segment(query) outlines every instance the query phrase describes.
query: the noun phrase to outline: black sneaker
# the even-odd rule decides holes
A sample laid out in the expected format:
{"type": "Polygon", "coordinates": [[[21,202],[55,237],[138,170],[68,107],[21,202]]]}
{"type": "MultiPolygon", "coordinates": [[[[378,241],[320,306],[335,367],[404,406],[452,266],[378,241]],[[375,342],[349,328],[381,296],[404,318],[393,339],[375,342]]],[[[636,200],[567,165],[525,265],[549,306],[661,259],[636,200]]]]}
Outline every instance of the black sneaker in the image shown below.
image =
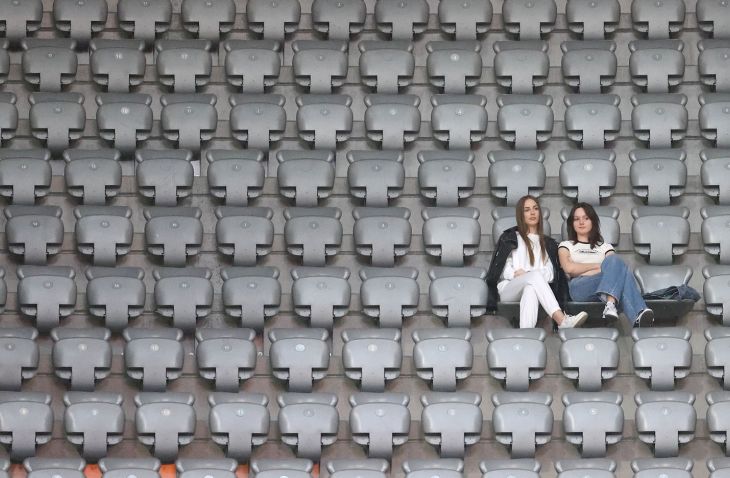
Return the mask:
{"type": "Polygon", "coordinates": [[[652,310],[647,308],[642,310],[638,315],[634,322],[633,327],[645,328],[646,327],[652,327],[654,322],[654,314],[652,310]]]}

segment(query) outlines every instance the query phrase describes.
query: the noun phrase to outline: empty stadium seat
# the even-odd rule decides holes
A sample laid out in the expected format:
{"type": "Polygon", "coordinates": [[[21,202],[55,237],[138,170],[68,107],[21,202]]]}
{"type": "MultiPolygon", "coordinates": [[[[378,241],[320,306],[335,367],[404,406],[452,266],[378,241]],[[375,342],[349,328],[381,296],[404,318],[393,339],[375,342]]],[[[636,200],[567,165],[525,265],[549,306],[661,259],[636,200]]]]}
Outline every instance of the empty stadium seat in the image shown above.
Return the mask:
{"type": "Polygon", "coordinates": [[[120,332],[128,325],[129,319],[137,317],[142,314],[146,298],[146,287],[143,281],[144,272],[141,268],[125,267],[91,267],[86,270],[85,275],[88,281],[86,288],[86,297],[89,313],[94,316],[103,318],[105,326],[113,332],[120,332]]]}
{"type": "Polygon", "coordinates": [[[492,401],[495,406],[492,417],[492,423],[497,441],[508,446],[512,458],[531,458],[535,456],[536,446],[548,443],[551,439],[553,419],[553,413],[550,407],[552,396],[548,393],[529,392],[529,393],[499,392],[492,395],[492,401]]]}
{"type": "MultiPolygon", "coordinates": [[[[117,196],[121,190],[122,178],[122,168],[119,162],[121,156],[118,151],[111,149],[100,149],[98,150],[66,150],[63,154],[63,158],[66,163],[64,174],[67,193],[73,197],[80,199],[84,205],[104,206],[108,200],[117,196]]],[[[40,186],[36,185],[36,194],[42,193],[44,189],[38,190],[40,186]]],[[[4,162],[0,161],[0,171],[4,162]]]]}
{"type": "Polygon", "coordinates": [[[285,473],[289,478],[311,478],[313,465],[312,461],[308,459],[259,459],[252,461],[250,467],[253,473],[253,477],[264,478],[269,478],[281,475],[285,473]]]}
{"type": "Polygon", "coordinates": [[[172,2],[169,0],[160,0],[144,2],[137,0],[119,0],[117,6],[117,16],[119,28],[125,32],[132,35],[135,39],[144,41],[147,45],[151,45],[154,41],[157,35],[165,32],[171,27],[172,7],[172,2]]]}
{"type": "Polygon", "coordinates": [[[706,368],[709,375],[719,380],[724,390],[730,389],[730,370],[727,370],[730,365],[730,355],[727,347],[730,343],[730,335],[724,327],[719,327],[715,326],[706,328],[704,333],[705,337],[708,342],[704,350],[706,368]]]}
{"type": "Polygon", "coordinates": [[[54,0],[53,5],[53,18],[57,29],[65,33],[68,33],[71,38],[77,41],[82,45],[86,45],[93,35],[103,31],[106,24],[108,12],[108,8],[106,0],[98,0],[84,1],[80,6],[76,0],[54,0]]]}
{"type": "Polygon", "coordinates": [[[208,380],[214,380],[215,391],[226,392],[237,392],[241,382],[252,377],[256,363],[257,351],[253,341],[256,336],[255,331],[251,329],[226,329],[200,328],[195,332],[196,344],[195,352],[199,375],[208,380]]]}
{"type": "Polygon", "coordinates": [[[544,164],[545,154],[538,151],[508,151],[492,151],[487,155],[490,165],[488,174],[491,194],[500,199],[505,199],[508,206],[516,205],[520,197],[529,194],[540,196],[545,188],[546,178],[546,170],[544,164]]]}
{"type": "Polygon", "coordinates": [[[263,257],[271,253],[274,237],[274,226],[272,222],[273,212],[270,208],[260,207],[227,207],[216,207],[215,214],[218,219],[215,230],[217,246],[217,250],[223,255],[232,256],[233,266],[255,266],[259,257],[263,257]]]}
{"type": "Polygon", "coordinates": [[[596,459],[586,459],[576,460],[568,459],[560,460],[555,462],[555,468],[558,473],[558,478],[575,478],[590,472],[591,477],[600,478],[614,478],[617,465],[615,461],[611,459],[594,458],[596,459]]]}
{"type": "Polygon", "coordinates": [[[315,30],[326,35],[329,40],[349,40],[353,35],[357,35],[363,30],[366,16],[366,5],[364,0],[357,0],[345,3],[332,0],[314,0],[311,5],[312,25],[315,30]]]}
{"type": "Polygon", "coordinates": [[[410,143],[417,140],[421,124],[421,115],[419,110],[420,100],[419,96],[400,94],[401,95],[371,94],[365,97],[364,101],[367,108],[365,112],[364,120],[368,138],[379,143],[383,149],[399,150],[404,149],[406,143],[410,143]]]}
{"type": "Polygon", "coordinates": [[[595,150],[568,150],[562,151],[557,155],[561,163],[559,177],[563,194],[570,198],[575,199],[579,202],[586,202],[593,205],[599,205],[601,200],[613,195],[617,181],[617,168],[615,164],[616,154],[610,150],[599,149],[595,150]]]}
{"type": "Polygon", "coordinates": [[[706,419],[710,439],[722,447],[727,455],[727,435],[730,430],[730,395],[725,391],[713,391],[706,394],[706,400],[709,406],[707,410],[706,419]]]}
{"type": "Polygon", "coordinates": [[[429,270],[429,277],[431,281],[429,288],[429,298],[433,313],[440,317],[445,318],[448,326],[461,327],[470,327],[472,318],[482,316],[486,312],[487,298],[488,293],[485,280],[486,276],[486,270],[479,267],[437,267],[429,270]]]}
{"type": "Polygon", "coordinates": [[[347,158],[349,165],[347,173],[347,180],[350,192],[353,197],[364,199],[366,207],[387,207],[390,201],[399,197],[402,193],[404,186],[406,173],[403,163],[404,159],[403,154],[397,151],[348,151],[347,158]]]}
{"type": "Polygon", "coordinates": [[[384,392],[386,380],[391,381],[399,377],[402,360],[402,350],[400,342],[401,334],[399,329],[354,329],[344,330],[341,335],[343,341],[342,358],[345,375],[359,383],[359,388],[364,392],[384,392]]]}
{"type": "Polygon", "coordinates": [[[182,370],[184,354],[181,342],[183,335],[181,330],[172,328],[158,329],[126,328],[122,334],[126,342],[124,353],[125,366],[127,375],[133,379],[142,381],[141,390],[148,392],[165,392],[168,380],[174,380],[180,377],[182,370]]]}
{"type": "Polygon", "coordinates": [[[730,198],[727,193],[729,185],[727,182],[727,176],[724,171],[730,168],[730,150],[724,149],[701,150],[700,155],[702,163],[700,174],[703,189],[705,194],[722,205],[730,205],[730,198]]]}
{"type": "Polygon", "coordinates": [[[698,100],[701,106],[699,113],[699,120],[701,135],[706,139],[711,140],[716,147],[723,148],[730,146],[730,131],[725,125],[726,115],[730,114],[730,95],[721,93],[707,93],[699,96],[698,100]]]}
{"type": "Polygon", "coordinates": [[[281,47],[278,41],[270,40],[228,40],[223,46],[226,52],[224,64],[225,68],[226,80],[235,87],[239,88],[244,93],[264,93],[265,88],[276,84],[280,73],[282,61],[279,52],[281,47]]]}
{"type": "Polygon", "coordinates": [[[268,336],[271,343],[269,354],[272,375],[276,378],[287,382],[289,391],[296,392],[311,392],[313,380],[321,380],[326,376],[330,357],[329,334],[326,329],[311,328],[305,329],[279,329],[269,329],[268,336]]]}
{"type": "Polygon", "coordinates": [[[78,251],[82,254],[92,256],[94,266],[115,266],[119,256],[123,256],[129,253],[131,249],[134,231],[131,220],[132,212],[127,206],[111,206],[107,207],[93,206],[82,206],[74,209],[74,215],[77,219],[75,227],[75,234],[78,251]]]}
{"type": "Polygon", "coordinates": [[[672,200],[678,198],[684,193],[687,181],[687,168],[685,164],[686,154],[683,150],[673,149],[663,150],[634,150],[629,153],[631,165],[629,174],[633,192],[637,196],[644,199],[649,206],[669,206],[672,200]]]}
{"type": "Polygon", "coordinates": [[[349,423],[353,441],[358,444],[367,447],[368,457],[391,459],[393,452],[393,447],[404,444],[408,439],[411,415],[407,407],[409,403],[409,395],[402,393],[385,392],[387,393],[358,393],[351,395],[349,401],[352,408],[349,417],[349,423]]]}
{"type": "Polygon", "coordinates": [[[538,0],[531,2],[522,2],[518,0],[506,0],[503,5],[502,12],[505,31],[515,36],[520,40],[538,40],[552,31],[555,25],[557,14],[557,6],[554,0],[538,0]]]}
{"type": "Polygon", "coordinates": [[[460,207],[462,208],[426,208],[422,209],[423,226],[422,233],[425,252],[429,255],[439,257],[442,266],[454,267],[463,266],[465,258],[476,254],[481,240],[481,227],[478,221],[480,211],[476,208],[460,207]]]}
{"type": "Polygon", "coordinates": [[[335,407],[337,403],[337,395],[329,393],[285,393],[278,396],[277,402],[280,408],[278,417],[278,421],[282,442],[295,448],[297,457],[319,460],[323,446],[331,445],[336,441],[339,422],[338,412],[335,407]]]}
{"type": "Polygon", "coordinates": [[[34,205],[37,199],[47,196],[50,191],[52,176],[52,169],[49,161],[51,156],[48,150],[40,149],[21,150],[17,149],[5,149],[0,152],[0,195],[10,200],[11,204],[24,205],[34,205]]]}
{"type": "Polygon", "coordinates": [[[261,445],[266,442],[269,430],[270,416],[267,407],[268,399],[265,395],[253,393],[227,393],[217,392],[209,395],[208,400],[210,406],[209,423],[211,438],[214,442],[224,448],[226,456],[245,463],[250,457],[253,447],[261,445]]]}
{"type": "Polygon", "coordinates": [[[230,117],[231,134],[248,148],[268,152],[270,147],[270,143],[278,141],[283,137],[287,118],[284,108],[285,99],[282,95],[268,94],[246,94],[242,95],[233,95],[228,98],[231,106],[230,117]]]}
{"type": "MultiPolygon", "coordinates": [[[[582,41],[566,41],[561,44],[561,49],[563,53],[561,64],[562,75],[565,83],[580,93],[591,94],[598,94],[614,84],[617,71],[616,45],[613,41],[593,40],[586,40],[582,41]]],[[[613,2],[596,2],[596,5],[607,5],[613,2]]]]}
{"type": "Polygon", "coordinates": [[[377,0],[374,9],[375,24],[378,30],[389,36],[391,40],[409,40],[413,39],[414,35],[423,33],[426,29],[429,16],[429,6],[426,0],[409,0],[404,4],[398,0],[377,0]]]}
{"type": "MultiPolygon", "coordinates": [[[[730,42],[727,40],[719,40],[703,39],[696,44],[699,51],[698,62],[698,71],[701,82],[718,92],[726,92],[730,91],[730,68],[724,60],[726,55],[730,54],[730,42]]],[[[704,3],[708,4],[711,2],[698,2],[698,4],[704,3]]]]}
{"type": "Polygon", "coordinates": [[[85,127],[86,113],[83,106],[84,96],[78,93],[32,93],[28,99],[31,106],[29,115],[31,134],[45,144],[53,156],[59,156],[70,146],[71,142],[81,138],[85,127]]]}
{"type": "Polygon", "coordinates": [[[196,478],[200,476],[211,476],[217,478],[233,478],[238,465],[236,460],[226,458],[222,459],[212,458],[208,459],[200,458],[188,458],[184,459],[180,458],[175,463],[175,467],[180,477],[189,478],[196,478]]]}
{"type": "Polygon", "coordinates": [[[662,459],[644,459],[632,460],[631,465],[632,471],[643,476],[654,478],[659,478],[660,476],[670,474],[679,478],[689,478],[693,475],[691,473],[693,466],[693,462],[691,459],[677,458],[666,458],[662,459]]]}
{"type": "Polygon", "coordinates": [[[187,333],[195,330],[196,324],[199,319],[206,316],[211,312],[214,293],[213,286],[210,280],[212,275],[208,268],[162,268],[153,270],[153,276],[155,280],[154,295],[155,310],[158,314],[172,319],[172,325],[187,333]]]}
{"type": "Polygon", "coordinates": [[[652,448],[655,457],[662,458],[678,456],[680,444],[688,443],[694,438],[696,423],[696,412],[692,405],[696,399],[693,393],[673,391],[675,392],[640,392],[635,395],[636,408],[635,421],[639,439],[648,444],[652,448]],[[671,419],[666,418],[671,415],[671,419]]]}
{"type": "Polygon", "coordinates": [[[160,99],[162,106],[160,120],[163,136],[181,149],[186,149],[196,153],[200,152],[202,142],[211,140],[215,134],[218,118],[216,106],[217,99],[215,95],[207,94],[173,94],[171,95],[163,95],[160,99]]]}
{"type": "Polygon", "coordinates": [[[604,381],[614,378],[618,374],[619,356],[619,348],[617,342],[619,335],[618,330],[611,328],[593,328],[589,329],[567,329],[559,330],[558,334],[562,342],[559,354],[562,372],[565,377],[574,381],[576,385],[576,389],[582,392],[599,392],[604,381]]]}
{"type": "Polygon", "coordinates": [[[333,88],[338,88],[343,85],[347,76],[348,65],[347,60],[347,42],[335,40],[326,41],[312,40],[295,40],[291,45],[294,54],[292,65],[295,81],[301,86],[308,88],[308,92],[315,94],[330,94],[333,88]]]}
{"type": "Polygon", "coordinates": [[[444,458],[440,459],[413,459],[402,462],[402,468],[405,473],[407,478],[419,478],[427,476],[431,476],[436,473],[445,478],[459,478],[463,477],[464,464],[461,459],[451,458],[444,458]]]}
{"type": "Polygon", "coordinates": [[[465,453],[466,446],[475,444],[479,441],[482,431],[482,412],[480,408],[481,398],[479,394],[471,392],[444,393],[432,392],[421,396],[422,411],[421,422],[425,441],[438,448],[440,458],[462,458],[465,453]]]}
{"type": "Polygon", "coordinates": [[[234,0],[217,0],[214,2],[209,2],[205,0],[184,0],[181,5],[181,11],[183,28],[201,39],[217,42],[223,35],[230,32],[233,28],[235,20],[236,10],[236,6],[234,0]]]}
{"type": "Polygon", "coordinates": [[[478,143],[484,140],[486,134],[488,114],[485,107],[487,102],[486,97],[479,95],[444,94],[431,96],[431,103],[433,107],[431,114],[431,127],[434,138],[447,144],[449,149],[471,149],[473,143],[478,143]]]}
{"type": "Polygon", "coordinates": [[[418,181],[421,195],[427,198],[435,200],[436,206],[445,207],[459,207],[459,200],[467,198],[473,194],[476,178],[476,171],[473,164],[475,156],[472,152],[453,150],[451,151],[420,151],[417,156],[419,162],[418,181]]]}
{"type": "Polygon", "coordinates": [[[649,265],[671,265],[674,257],[686,253],[689,241],[689,224],[688,220],[689,210],[684,207],[655,207],[648,206],[632,208],[632,215],[635,219],[632,226],[632,236],[635,252],[648,258],[649,265]]]}
{"type": "Polygon", "coordinates": [[[650,380],[650,386],[652,390],[659,391],[673,390],[675,386],[675,379],[681,379],[689,375],[691,365],[692,351],[689,342],[691,331],[684,327],[665,327],[661,328],[634,329],[631,334],[635,343],[632,350],[632,359],[635,373],[642,378],[650,380]]]}
{"type": "Polygon", "coordinates": [[[248,3],[246,10],[248,25],[250,29],[256,33],[261,34],[264,39],[269,39],[279,41],[283,41],[286,34],[290,34],[294,32],[298,29],[301,13],[301,6],[298,0],[286,0],[272,4],[271,2],[263,0],[253,0],[248,3]]]}
{"type": "Polygon", "coordinates": [[[23,39],[21,45],[24,51],[22,59],[22,68],[25,81],[38,87],[39,91],[52,93],[61,91],[63,87],[72,83],[76,77],[78,65],[78,60],[75,50],[76,44],[75,40],[49,39],[32,39],[23,39]]]}
{"type": "Polygon", "coordinates": [[[27,476],[34,478],[39,478],[51,475],[56,475],[62,478],[81,478],[84,476],[83,471],[86,464],[84,459],[76,458],[52,458],[30,457],[23,460],[23,466],[27,472],[27,476]]]}
{"type": "Polygon", "coordinates": [[[28,327],[5,327],[0,329],[0,389],[8,391],[20,391],[22,382],[32,378],[36,375],[39,364],[40,351],[36,341],[38,334],[36,329],[28,327]]]}
{"type": "Polygon", "coordinates": [[[7,220],[5,228],[8,247],[10,253],[22,256],[24,264],[32,265],[45,265],[49,256],[54,256],[60,252],[63,241],[64,227],[61,219],[62,208],[54,206],[9,206],[4,209],[4,213],[7,220]]]}
{"type": "Polygon", "coordinates": [[[638,140],[648,144],[648,148],[671,148],[674,143],[680,141],[685,137],[688,124],[688,112],[686,108],[687,97],[682,94],[642,94],[631,97],[631,102],[634,107],[631,116],[634,135],[638,140]]]}
{"type": "Polygon", "coordinates": [[[486,335],[488,343],[487,350],[487,365],[491,376],[504,383],[505,390],[512,392],[524,392],[528,390],[529,382],[541,378],[545,373],[547,357],[547,350],[544,342],[546,335],[545,331],[541,329],[489,329],[486,335]]]}
{"type": "Polygon", "coordinates": [[[299,207],[295,208],[285,208],[284,215],[286,221],[284,232],[287,251],[294,256],[301,256],[303,266],[325,266],[327,256],[334,256],[339,250],[342,242],[343,230],[340,222],[341,212],[339,208],[308,208],[299,207]]]}
{"type": "Polygon", "coordinates": [[[618,106],[620,102],[620,97],[616,95],[595,95],[582,94],[565,96],[564,101],[566,106],[565,119],[566,129],[569,137],[583,148],[588,149],[596,149],[603,148],[606,142],[613,142],[618,138],[621,122],[621,115],[618,106]]]}
{"type": "Polygon", "coordinates": [[[137,476],[143,478],[160,478],[159,470],[162,463],[156,458],[114,458],[106,457],[99,460],[98,465],[100,470],[103,474],[103,478],[119,478],[126,477],[129,473],[133,473],[137,476]]]}
{"type": "MultiPolygon", "coordinates": [[[[135,40],[115,40],[95,39],[90,42],[89,48],[90,52],[89,66],[91,73],[91,77],[94,82],[112,93],[128,93],[131,87],[139,86],[144,78],[146,62],[144,52],[144,42],[135,40]]],[[[118,3],[124,4],[124,1],[118,3]]]]}
{"type": "Polygon", "coordinates": [[[365,475],[374,478],[385,478],[389,467],[389,462],[384,459],[374,459],[367,459],[357,460],[351,459],[335,460],[327,462],[327,469],[332,478],[354,478],[365,475]]]}
{"type": "Polygon", "coordinates": [[[554,116],[551,106],[553,101],[551,96],[541,95],[524,95],[514,94],[512,95],[502,95],[497,98],[499,109],[497,121],[500,137],[516,149],[537,149],[538,144],[549,140],[552,135],[554,116]]]}
{"type": "Polygon", "coordinates": [[[64,425],[66,437],[69,441],[80,448],[80,452],[84,459],[91,462],[95,462],[105,457],[108,451],[108,446],[121,443],[124,429],[125,415],[122,407],[123,399],[120,394],[99,392],[92,393],[84,392],[69,392],[64,395],[64,403],[66,407],[64,414],[64,425]]]}
{"type": "Polygon", "coordinates": [[[345,316],[349,308],[351,297],[351,288],[348,281],[350,274],[349,269],[340,267],[297,267],[290,270],[293,281],[291,292],[291,299],[295,312],[298,316],[308,318],[310,326],[331,330],[334,319],[345,316]]]}
{"type": "Polygon", "coordinates": [[[582,40],[596,40],[603,39],[606,35],[614,32],[618,26],[620,15],[620,5],[618,0],[612,0],[601,2],[594,2],[590,0],[568,0],[566,6],[565,14],[569,29],[574,33],[580,35],[582,40]]]}
{"type": "MultiPolygon", "coordinates": [[[[17,98],[15,94],[11,93],[0,93],[0,141],[6,141],[12,139],[15,135],[18,124],[18,113],[16,105],[17,98]]],[[[3,66],[4,61],[2,58],[2,49],[0,49],[0,83],[3,83],[3,71],[9,69],[9,58],[7,62],[7,68],[3,66]]]]}
{"type": "Polygon", "coordinates": [[[408,41],[394,41],[363,41],[359,43],[358,48],[361,53],[359,59],[360,78],[362,83],[380,93],[391,94],[398,93],[399,89],[412,83],[415,67],[415,59],[413,53],[413,45],[408,41]]]}
{"type": "Polygon", "coordinates": [[[222,300],[226,314],[240,319],[242,327],[251,328],[257,331],[262,331],[264,327],[264,320],[278,314],[281,297],[281,287],[278,280],[279,274],[278,269],[271,267],[263,267],[243,268],[235,267],[221,270],[221,276],[223,280],[222,293],[222,300]]]}
{"type": "Polygon", "coordinates": [[[359,275],[361,280],[360,299],[363,315],[377,319],[379,327],[401,328],[405,318],[412,317],[417,312],[420,293],[420,288],[417,281],[418,271],[412,268],[377,268],[365,267],[360,270],[359,275]]]}
{"type": "Polygon", "coordinates": [[[610,392],[585,392],[581,393],[565,393],[562,400],[565,407],[563,418],[563,423],[567,441],[578,446],[581,452],[582,458],[588,458],[605,457],[607,445],[617,443],[621,440],[624,422],[624,415],[621,405],[623,398],[621,394],[610,392]]]}
{"type": "Polygon", "coordinates": [[[151,133],[153,121],[153,115],[151,107],[152,99],[151,95],[137,94],[128,94],[108,93],[95,96],[98,107],[96,117],[98,133],[102,138],[111,143],[111,146],[126,155],[132,155],[138,146],[138,142],[145,141],[151,133]]]}
{"type": "Polygon", "coordinates": [[[418,376],[430,383],[432,389],[437,392],[452,392],[456,391],[457,380],[467,379],[471,374],[474,351],[470,342],[471,336],[470,330],[466,328],[448,328],[446,329],[422,329],[413,331],[412,336],[414,342],[413,353],[413,361],[418,376]]]}
{"type": "Polygon", "coordinates": [[[137,407],[135,418],[135,424],[138,440],[151,449],[151,453],[157,458],[164,462],[172,462],[177,458],[179,447],[190,444],[194,436],[196,421],[196,414],[193,406],[195,399],[193,394],[167,392],[163,393],[146,392],[135,395],[134,401],[137,407]]]}
{"type": "Polygon", "coordinates": [[[203,238],[203,228],[200,218],[203,212],[198,208],[174,207],[158,207],[144,209],[143,213],[146,220],[145,231],[146,252],[154,256],[161,256],[164,266],[184,267],[188,256],[195,256],[199,251],[203,238]]]}
{"type": "Polygon", "coordinates": [[[51,406],[51,396],[45,393],[37,392],[0,392],[0,432],[3,436],[2,443],[7,449],[12,461],[21,461],[26,458],[35,456],[36,446],[48,443],[51,439],[54,416],[51,406]]]}
{"type": "Polygon", "coordinates": [[[54,342],[52,353],[52,359],[55,375],[61,379],[70,382],[70,390],[77,391],[93,391],[97,382],[111,375],[112,350],[109,340],[111,334],[108,329],[92,327],[84,328],[75,328],[57,327],[52,330],[50,334],[54,342]]]}
{"type": "Polygon", "coordinates": [[[521,41],[505,41],[495,42],[493,46],[495,53],[494,63],[495,75],[498,84],[512,93],[519,94],[532,94],[535,88],[540,88],[546,84],[549,70],[548,43],[543,41],[529,40],[521,41]]]}
{"type": "Polygon", "coordinates": [[[410,210],[406,208],[394,207],[387,208],[357,207],[352,212],[355,222],[353,229],[353,236],[356,252],[361,255],[370,257],[372,265],[378,267],[392,267],[395,263],[396,258],[404,256],[408,253],[411,241],[412,229],[409,221],[410,215],[410,210]]]}
{"type": "Polygon", "coordinates": [[[33,266],[20,266],[16,272],[18,278],[17,295],[17,301],[18,307],[23,314],[34,318],[36,327],[39,331],[44,333],[59,325],[60,319],[68,316],[73,312],[77,296],[77,288],[74,280],[75,270],[70,267],[61,266],[55,267],[33,266]]]}
{"type": "Polygon", "coordinates": [[[685,59],[683,54],[684,44],[681,40],[665,40],[636,40],[629,43],[630,55],[629,68],[633,83],[642,88],[649,93],[668,93],[670,89],[681,84],[685,68],[685,59]]]}
{"type": "Polygon", "coordinates": [[[227,206],[247,206],[250,200],[257,198],[262,194],[266,173],[264,162],[265,158],[264,152],[252,149],[244,150],[228,150],[210,149],[205,152],[209,164],[207,171],[207,180],[210,193],[214,198],[223,200],[227,206]]]}
{"type": "Polygon", "coordinates": [[[5,18],[2,29],[5,37],[13,43],[17,43],[21,40],[33,34],[40,29],[43,13],[43,7],[42,0],[30,0],[28,1],[14,3],[10,2],[4,2],[0,7],[0,17],[5,18]]]}
{"type": "Polygon", "coordinates": [[[327,198],[331,194],[335,179],[335,156],[333,152],[327,151],[278,151],[277,156],[278,165],[277,172],[277,178],[280,192],[285,198],[293,199],[297,207],[315,208],[321,198],[327,198]]]}
{"type": "Polygon", "coordinates": [[[533,459],[523,458],[519,459],[485,460],[480,462],[479,467],[483,474],[483,478],[506,478],[517,475],[527,478],[538,478],[541,467],[540,463],[533,459]]]}
{"type": "Polygon", "coordinates": [[[310,95],[297,96],[296,103],[298,107],[296,120],[299,137],[306,142],[313,144],[314,149],[335,150],[338,142],[348,141],[353,125],[353,113],[350,107],[353,99],[347,95],[310,95]]]}
{"type": "Polygon", "coordinates": [[[433,41],[426,44],[428,54],[426,67],[430,83],[444,93],[453,95],[466,93],[466,89],[478,85],[482,72],[481,43],[473,41],[433,41]]]}

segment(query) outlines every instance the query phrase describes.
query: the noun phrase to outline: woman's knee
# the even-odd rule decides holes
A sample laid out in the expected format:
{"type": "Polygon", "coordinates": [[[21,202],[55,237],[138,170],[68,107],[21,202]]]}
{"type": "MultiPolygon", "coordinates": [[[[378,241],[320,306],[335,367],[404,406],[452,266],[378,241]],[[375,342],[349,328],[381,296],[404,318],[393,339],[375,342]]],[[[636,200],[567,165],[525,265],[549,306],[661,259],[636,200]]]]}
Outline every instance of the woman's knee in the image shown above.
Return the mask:
{"type": "Polygon", "coordinates": [[[537,287],[544,285],[548,285],[548,284],[544,276],[538,271],[531,271],[525,273],[525,279],[529,285],[537,287]]]}
{"type": "Polygon", "coordinates": [[[618,267],[623,269],[627,269],[626,263],[616,254],[611,254],[605,258],[601,264],[601,268],[603,269],[608,266],[618,267]]]}

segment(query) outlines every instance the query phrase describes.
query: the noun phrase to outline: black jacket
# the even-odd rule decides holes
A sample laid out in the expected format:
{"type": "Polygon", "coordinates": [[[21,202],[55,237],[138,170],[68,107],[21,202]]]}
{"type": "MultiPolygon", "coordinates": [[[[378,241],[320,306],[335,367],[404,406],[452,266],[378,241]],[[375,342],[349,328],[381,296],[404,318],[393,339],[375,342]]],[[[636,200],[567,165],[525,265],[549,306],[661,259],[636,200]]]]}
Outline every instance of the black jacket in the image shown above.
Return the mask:
{"type": "MultiPolygon", "coordinates": [[[[497,285],[500,280],[505,265],[508,257],[517,246],[517,232],[518,228],[515,226],[503,232],[498,241],[489,267],[486,280],[488,287],[488,291],[487,314],[492,315],[496,313],[499,296],[497,285]]],[[[554,272],[554,278],[550,285],[553,292],[561,308],[563,308],[568,296],[568,285],[567,278],[559,263],[558,254],[558,245],[556,241],[546,235],[545,240],[546,251],[552,264],[554,272]]]]}

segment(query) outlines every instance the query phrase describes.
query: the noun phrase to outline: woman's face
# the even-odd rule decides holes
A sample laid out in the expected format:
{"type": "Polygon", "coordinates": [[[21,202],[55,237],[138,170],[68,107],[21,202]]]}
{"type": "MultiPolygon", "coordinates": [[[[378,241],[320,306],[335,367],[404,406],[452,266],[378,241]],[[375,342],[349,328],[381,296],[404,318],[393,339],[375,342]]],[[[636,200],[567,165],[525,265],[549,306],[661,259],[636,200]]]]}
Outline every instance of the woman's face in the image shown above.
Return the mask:
{"type": "Polygon", "coordinates": [[[592,222],[585,212],[584,208],[579,208],[574,212],[573,219],[573,226],[575,230],[578,235],[587,235],[591,233],[592,227],[592,222]]]}
{"type": "Polygon", "coordinates": [[[529,199],[525,201],[523,209],[523,215],[525,223],[528,227],[537,227],[540,221],[540,208],[536,201],[529,199]]]}

